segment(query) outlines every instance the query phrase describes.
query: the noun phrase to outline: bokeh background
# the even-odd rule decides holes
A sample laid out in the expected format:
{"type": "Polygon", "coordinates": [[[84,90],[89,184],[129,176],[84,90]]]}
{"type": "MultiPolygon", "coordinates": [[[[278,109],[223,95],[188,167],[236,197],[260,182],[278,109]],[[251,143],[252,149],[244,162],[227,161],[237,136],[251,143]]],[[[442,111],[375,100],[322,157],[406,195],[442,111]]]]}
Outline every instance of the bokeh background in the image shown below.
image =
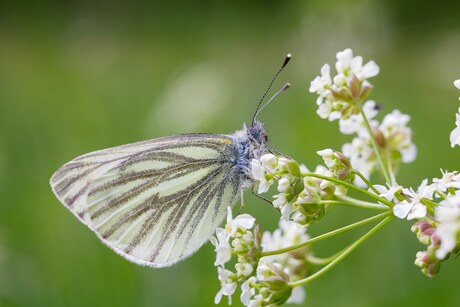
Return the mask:
{"type": "MultiPolygon", "coordinates": [[[[275,86],[290,82],[293,87],[261,114],[276,148],[313,168],[321,161],[314,152],[327,147],[338,148],[351,138],[339,135],[336,124],[319,119],[315,113],[315,96],[308,93],[308,86],[324,62],[335,63],[335,52],[350,47],[367,60],[374,59],[381,67],[381,74],[372,80],[375,86],[372,98],[384,106],[383,114],[397,108],[412,116],[411,125],[419,152],[418,159],[401,170],[399,181],[403,185],[417,186],[423,178],[439,176],[439,169],[460,170],[459,148],[451,149],[448,136],[453,127],[460,93],[451,83],[460,77],[460,1],[372,1],[368,0],[312,1],[149,1],[129,4],[118,1],[2,1],[0,5],[0,306],[211,306],[219,285],[213,263],[213,248],[209,243],[190,259],[170,268],[158,270],[133,265],[106,248],[55,199],[48,184],[50,176],[59,166],[78,155],[94,150],[145,139],[185,132],[231,133],[249,120],[258,101],[286,53],[291,52],[294,58],[275,86]]],[[[409,230],[410,222],[393,222],[367,242],[335,269],[307,287],[308,297],[304,306],[458,306],[460,265],[457,259],[443,263],[440,275],[428,280],[413,264],[415,253],[423,248],[409,230]]],[[[337,209],[309,231],[314,235],[347,224],[372,213],[337,209]]],[[[247,205],[244,210],[256,216],[265,230],[275,229],[278,217],[276,210],[247,193],[247,205]]],[[[315,247],[318,255],[326,256],[340,249],[359,236],[361,229],[315,247]]],[[[241,304],[236,296],[233,305],[241,304]]]]}

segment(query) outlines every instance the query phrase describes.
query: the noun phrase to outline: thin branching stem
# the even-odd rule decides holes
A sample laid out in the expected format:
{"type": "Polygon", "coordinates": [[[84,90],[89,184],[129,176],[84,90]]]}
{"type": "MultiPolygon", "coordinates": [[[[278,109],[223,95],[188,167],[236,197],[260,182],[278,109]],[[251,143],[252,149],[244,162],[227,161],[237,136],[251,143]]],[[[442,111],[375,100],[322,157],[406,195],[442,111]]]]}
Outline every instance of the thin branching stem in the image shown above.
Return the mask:
{"type": "Polygon", "coordinates": [[[378,231],[380,229],[394,218],[393,216],[388,216],[359,239],[352,244],[341,253],[341,254],[320,270],[310,276],[300,280],[290,283],[290,286],[293,287],[300,286],[308,283],[316,279],[327,272],[349,255],[352,252],[365,241],[378,231]]]}
{"type": "Polygon", "coordinates": [[[278,249],[276,250],[263,252],[259,254],[259,258],[263,257],[281,254],[295,250],[312,244],[331,237],[336,235],[347,231],[361,226],[381,219],[392,215],[392,211],[388,211],[357,222],[340,228],[318,236],[310,239],[302,243],[284,248],[278,249]]]}
{"type": "Polygon", "coordinates": [[[363,120],[370,136],[370,139],[377,158],[380,167],[384,178],[385,178],[386,183],[391,186],[392,184],[391,178],[389,177],[388,172],[384,164],[376,141],[371,127],[369,122],[362,108],[359,108],[359,112],[361,113],[363,120]]]}
{"type": "Polygon", "coordinates": [[[337,184],[342,185],[348,188],[352,189],[368,196],[386,205],[391,208],[395,205],[394,204],[386,199],[368,191],[352,184],[338,179],[326,176],[314,173],[306,173],[305,176],[318,178],[336,183],[337,184]]]}
{"type": "Polygon", "coordinates": [[[353,170],[353,174],[354,173],[360,177],[360,178],[372,191],[378,195],[380,194],[379,192],[369,180],[360,172],[356,170],[353,170]]]}

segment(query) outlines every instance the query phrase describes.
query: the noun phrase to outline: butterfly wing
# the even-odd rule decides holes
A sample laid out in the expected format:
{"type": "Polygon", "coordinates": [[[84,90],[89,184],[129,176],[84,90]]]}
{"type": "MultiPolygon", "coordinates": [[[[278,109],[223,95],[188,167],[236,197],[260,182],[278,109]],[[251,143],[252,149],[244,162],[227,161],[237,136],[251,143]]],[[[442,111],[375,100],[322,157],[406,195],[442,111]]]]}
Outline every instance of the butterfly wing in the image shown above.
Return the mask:
{"type": "Polygon", "coordinates": [[[104,243],[129,260],[138,264],[159,267],[169,266],[189,256],[208,240],[211,234],[222,221],[226,213],[226,207],[235,203],[244,180],[242,174],[233,167],[238,150],[231,136],[208,134],[188,134],[150,140],[97,151],[80,156],[64,165],[53,175],[50,182],[55,195],[69,210],[98,235],[104,243]]]}

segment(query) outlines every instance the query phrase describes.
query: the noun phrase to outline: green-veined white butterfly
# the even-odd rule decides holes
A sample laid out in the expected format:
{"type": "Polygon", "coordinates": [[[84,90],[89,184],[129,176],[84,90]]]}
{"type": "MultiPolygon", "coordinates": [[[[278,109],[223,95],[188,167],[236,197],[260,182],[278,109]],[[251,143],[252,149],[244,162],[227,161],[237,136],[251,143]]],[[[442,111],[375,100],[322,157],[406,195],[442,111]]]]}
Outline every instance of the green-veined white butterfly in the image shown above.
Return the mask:
{"type": "MultiPolygon", "coordinates": [[[[153,267],[164,267],[169,266],[191,255],[202,246],[225,217],[228,206],[232,206],[237,200],[241,191],[253,184],[251,173],[250,160],[259,157],[266,152],[267,135],[263,124],[255,118],[261,110],[278,94],[289,86],[288,83],[264,105],[260,107],[267,91],[262,98],[253,117],[251,125],[230,135],[214,134],[188,134],[159,138],[92,152],[78,157],[65,164],[54,173],[50,181],[52,189],[57,197],[78,219],[96,233],[100,240],[116,252],[132,262],[153,267]]],[[[270,83],[268,90],[278,75],[291,58],[289,53],[281,68],[270,83]]]]}

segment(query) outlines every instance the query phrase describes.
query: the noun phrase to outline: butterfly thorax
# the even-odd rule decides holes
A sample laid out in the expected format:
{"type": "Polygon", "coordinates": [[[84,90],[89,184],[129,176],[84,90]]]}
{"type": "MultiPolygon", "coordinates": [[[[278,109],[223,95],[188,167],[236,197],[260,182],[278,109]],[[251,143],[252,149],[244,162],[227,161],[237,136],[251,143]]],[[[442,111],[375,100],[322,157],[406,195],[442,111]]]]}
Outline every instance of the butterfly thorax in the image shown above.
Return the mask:
{"type": "Polygon", "coordinates": [[[268,139],[263,123],[258,121],[254,121],[252,125],[248,127],[245,124],[243,129],[236,132],[234,135],[237,154],[235,155],[236,159],[234,162],[234,166],[238,172],[245,175],[248,179],[252,179],[251,170],[251,160],[261,158],[259,157],[265,153],[265,144],[268,139]]]}

